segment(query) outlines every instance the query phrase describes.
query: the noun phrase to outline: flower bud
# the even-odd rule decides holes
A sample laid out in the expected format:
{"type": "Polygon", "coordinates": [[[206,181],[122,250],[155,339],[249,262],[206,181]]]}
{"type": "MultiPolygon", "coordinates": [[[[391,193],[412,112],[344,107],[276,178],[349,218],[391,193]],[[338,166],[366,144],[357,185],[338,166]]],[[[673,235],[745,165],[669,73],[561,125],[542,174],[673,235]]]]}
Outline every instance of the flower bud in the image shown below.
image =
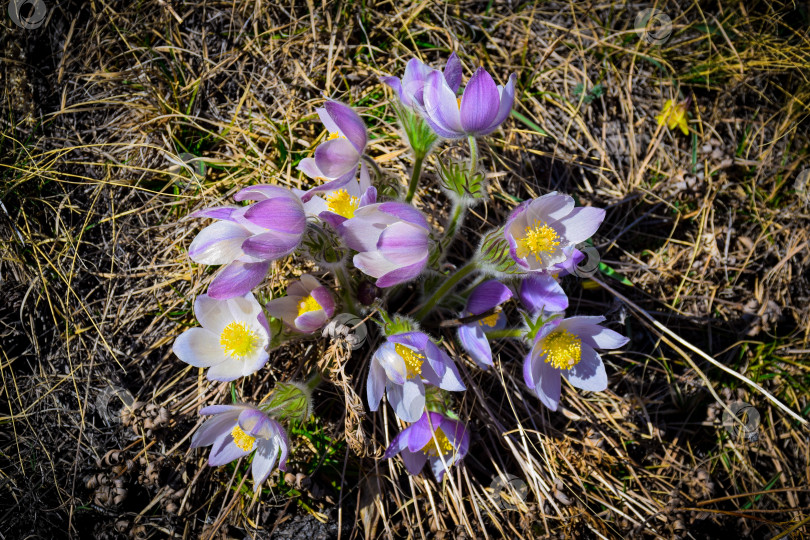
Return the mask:
{"type": "Polygon", "coordinates": [[[262,408],[276,417],[290,421],[298,422],[302,422],[306,420],[311,416],[313,407],[312,402],[312,390],[302,383],[291,382],[287,383],[278,383],[273,391],[270,401],[265,404],[262,408]]]}

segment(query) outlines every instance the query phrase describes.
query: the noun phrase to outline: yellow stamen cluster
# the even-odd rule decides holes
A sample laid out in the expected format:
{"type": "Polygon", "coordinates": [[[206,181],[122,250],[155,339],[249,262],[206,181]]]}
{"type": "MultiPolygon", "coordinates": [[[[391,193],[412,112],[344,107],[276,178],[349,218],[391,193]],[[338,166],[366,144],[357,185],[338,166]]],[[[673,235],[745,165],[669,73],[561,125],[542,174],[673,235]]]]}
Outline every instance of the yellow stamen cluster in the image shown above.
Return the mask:
{"type": "Polygon", "coordinates": [[[496,312],[486,317],[481,319],[478,321],[480,326],[486,325],[490,327],[494,327],[498,321],[499,313],[496,312]]]}
{"type": "Polygon", "coordinates": [[[345,138],[338,132],[332,132],[327,139],[328,140],[332,140],[340,138],[345,138]]]}
{"type": "Polygon", "coordinates": [[[332,212],[348,219],[353,218],[355,210],[359,207],[359,198],[352,196],[344,189],[340,189],[330,194],[327,198],[327,208],[332,212]]]}
{"type": "Polygon", "coordinates": [[[687,112],[687,103],[677,103],[671,99],[666,101],[663,111],[656,117],[659,126],[666,123],[667,127],[671,130],[678,127],[684,135],[689,134],[687,112]]]}
{"type": "Polygon", "coordinates": [[[253,331],[249,327],[247,323],[234,321],[226,326],[221,333],[220,338],[220,345],[225,353],[233,358],[244,357],[252,353],[259,344],[259,336],[253,331]]]}
{"type": "Polygon", "coordinates": [[[304,314],[309,312],[316,311],[322,309],[322,308],[314,298],[311,294],[303,299],[299,304],[298,309],[298,315],[299,317],[304,314]]]}
{"type": "Polygon", "coordinates": [[[244,451],[248,451],[252,450],[255,443],[255,438],[249,435],[237,424],[232,431],[231,434],[235,443],[237,447],[244,451]]]}
{"type": "Polygon", "coordinates": [[[421,375],[421,371],[425,356],[413,350],[406,346],[399,344],[395,344],[395,350],[405,362],[407,373],[407,378],[410,379],[421,375]]]}
{"type": "Polygon", "coordinates": [[[423,452],[433,457],[444,456],[453,452],[454,447],[446,435],[440,427],[434,433],[436,439],[432,438],[422,450],[423,452]]]}
{"type": "Polygon", "coordinates": [[[457,104],[460,111],[461,106],[462,98],[460,97],[458,98],[457,99],[457,104]]]}
{"type": "Polygon", "coordinates": [[[542,348],[545,355],[545,362],[550,364],[554,367],[560,369],[570,369],[580,362],[581,358],[581,339],[577,336],[565,330],[556,330],[545,337],[542,341],[542,348]]]}
{"type": "Polygon", "coordinates": [[[556,231],[545,223],[536,220],[533,225],[526,227],[524,237],[517,240],[517,257],[524,258],[532,253],[539,262],[541,254],[551,255],[560,243],[559,236],[556,231]]]}

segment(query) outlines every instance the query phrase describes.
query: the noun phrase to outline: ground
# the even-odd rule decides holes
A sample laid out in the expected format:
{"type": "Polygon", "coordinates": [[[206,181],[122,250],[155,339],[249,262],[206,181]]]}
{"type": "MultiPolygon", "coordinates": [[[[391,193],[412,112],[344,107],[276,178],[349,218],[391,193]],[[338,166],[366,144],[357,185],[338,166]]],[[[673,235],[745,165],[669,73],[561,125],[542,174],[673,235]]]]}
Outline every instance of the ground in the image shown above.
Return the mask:
{"type": "MultiPolygon", "coordinates": [[[[809,417],[810,189],[808,12],[805,4],[684,2],[649,4],[493,1],[425,2],[223,2],[39,0],[48,8],[45,22],[25,29],[4,15],[0,72],[3,104],[0,137],[0,321],[2,392],[0,407],[0,529],[6,537],[149,538],[312,538],[391,537],[484,538],[798,538],[810,532],[808,430],[797,418],[809,417]],[[186,252],[202,222],[183,218],[193,210],[227,201],[239,188],[259,182],[309,188],[296,166],[323,134],[314,112],[326,95],[354,105],[371,127],[370,152],[391,182],[405,186],[410,160],[398,137],[392,95],[378,77],[401,72],[414,55],[439,68],[452,50],[460,54],[466,81],[481,64],[502,84],[515,71],[518,89],[514,115],[481,145],[491,200],[470,215],[447,261],[458,266],[471,256],[477,234],[498,225],[518,201],[555,190],[573,194],[580,204],[607,208],[607,218],[593,241],[600,265],[592,278],[563,281],[577,313],[603,315],[632,340],[622,351],[605,355],[611,386],[600,394],[564,389],[562,409],[550,413],[522,388],[520,342],[499,341],[496,368],[485,373],[460,360],[468,391],[455,407],[471,423],[474,450],[446,483],[407,475],[399,461],[378,459],[396,429],[390,413],[363,414],[368,359],[381,338],[375,331],[318,393],[314,418],[292,431],[294,451],[287,474],[275,474],[255,497],[243,463],[207,468],[206,453],[188,448],[201,406],[232,399],[259,400],[276,382],[295,378],[337,350],[324,338],[281,348],[261,374],[235,385],[211,382],[171,354],[173,338],[194,323],[190,305],[207,287],[213,269],[191,263],[186,252]],[[722,426],[724,408],[743,402],[760,416],[750,434],[722,426]],[[687,134],[656,121],[669,99],[687,106],[687,134]]],[[[448,208],[429,163],[417,203],[441,230],[448,208]]],[[[292,276],[312,270],[299,256],[276,264],[265,293],[278,295],[292,276]]],[[[435,322],[428,329],[460,356],[453,334],[435,322]]]]}

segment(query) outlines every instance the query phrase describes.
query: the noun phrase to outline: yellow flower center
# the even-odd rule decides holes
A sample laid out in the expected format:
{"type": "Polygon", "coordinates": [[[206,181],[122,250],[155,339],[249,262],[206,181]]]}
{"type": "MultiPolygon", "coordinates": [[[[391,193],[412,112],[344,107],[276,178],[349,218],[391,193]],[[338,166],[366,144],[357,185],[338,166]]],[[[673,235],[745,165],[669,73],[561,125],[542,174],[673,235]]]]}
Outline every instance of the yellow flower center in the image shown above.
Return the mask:
{"type": "Polygon", "coordinates": [[[483,326],[485,324],[490,327],[494,327],[498,321],[499,313],[496,312],[486,317],[479,320],[479,325],[483,326]]]}
{"type": "Polygon", "coordinates": [[[340,138],[345,138],[338,132],[332,132],[327,139],[328,140],[332,140],[340,138]]]}
{"type": "Polygon", "coordinates": [[[443,456],[452,453],[454,449],[454,447],[446,435],[440,427],[434,433],[436,438],[432,438],[422,450],[423,452],[433,457],[443,456]]]}
{"type": "Polygon", "coordinates": [[[316,311],[322,309],[322,308],[314,298],[311,294],[302,300],[299,304],[298,311],[298,315],[299,317],[304,314],[309,312],[316,311]]]}
{"type": "Polygon", "coordinates": [[[248,451],[252,450],[255,442],[255,438],[249,435],[241,429],[241,427],[237,424],[232,431],[231,434],[235,443],[237,447],[244,451],[248,451]]]}
{"type": "Polygon", "coordinates": [[[549,255],[554,252],[560,243],[559,236],[556,231],[545,223],[539,221],[535,221],[534,225],[526,227],[524,238],[517,240],[517,257],[524,258],[532,253],[539,262],[541,254],[549,255]]]}
{"type": "Polygon", "coordinates": [[[421,369],[425,356],[413,350],[406,346],[399,344],[395,344],[395,350],[405,362],[407,373],[407,378],[410,379],[421,375],[421,369]]]}
{"type": "Polygon", "coordinates": [[[461,106],[462,98],[460,97],[458,98],[457,99],[457,104],[460,111],[461,106]]]}
{"type": "Polygon", "coordinates": [[[226,326],[223,330],[220,337],[220,344],[224,352],[231,357],[244,357],[252,353],[260,343],[259,336],[248,327],[247,323],[234,321],[226,326]]]}
{"type": "Polygon", "coordinates": [[[327,198],[327,206],[329,211],[349,219],[354,217],[354,212],[359,206],[359,197],[350,196],[346,189],[341,189],[330,194],[327,198]]]}
{"type": "Polygon", "coordinates": [[[570,369],[580,362],[581,358],[581,339],[577,336],[565,330],[557,330],[546,336],[542,341],[542,348],[545,355],[545,362],[550,364],[554,367],[560,369],[570,369]]]}

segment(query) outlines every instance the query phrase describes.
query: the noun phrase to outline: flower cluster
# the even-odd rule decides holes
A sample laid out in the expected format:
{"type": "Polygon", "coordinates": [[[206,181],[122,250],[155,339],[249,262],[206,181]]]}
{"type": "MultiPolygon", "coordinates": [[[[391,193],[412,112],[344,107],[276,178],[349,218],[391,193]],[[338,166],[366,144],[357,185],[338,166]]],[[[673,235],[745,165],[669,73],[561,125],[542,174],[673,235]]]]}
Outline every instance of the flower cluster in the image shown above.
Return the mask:
{"type": "MultiPolygon", "coordinates": [[[[309,189],[290,189],[277,185],[252,185],[236,193],[235,204],[202,209],[191,217],[215,220],[200,231],[189,247],[189,258],[200,264],[222,266],[192,306],[199,325],[178,336],[172,349],[178,358],[191,366],[205,369],[209,381],[231,381],[251,375],[264,367],[274,350],[288,342],[337,334],[329,330],[347,315],[372,319],[378,325],[381,343],[371,355],[364,389],[369,410],[376,411],[386,400],[402,426],[385,453],[385,459],[400,455],[408,472],[418,475],[427,462],[438,482],[464,457],[476,440],[457,410],[467,385],[463,358],[451,356],[448,337],[424,331],[435,327],[438,314],[456,316],[454,333],[473,370],[512,369],[512,362],[499,356],[492,340],[515,339],[527,345],[522,371],[526,387],[551,411],[558,409],[563,379],[585,391],[606,390],[608,374],[597,350],[622,347],[628,339],[602,326],[604,317],[564,316],[570,304],[559,280],[574,272],[583,255],[576,247],[591,238],[604,220],[605,211],[591,206],[576,207],[573,197],[554,192],[520,203],[501,225],[483,235],[473,258],[450,274],[445,259],[469,208],[486,201],[485,175],[479,166],[478,139],[498,129],[510,115],[516,95],[517,76],[511,73],[500,86],[484,68],[478,68],[459,95],[464,76],[460,59],[453,53],[441,72],[415,58],[408,62],[403,76],[382,79],[396,94],[395,110],[414,161],[408,190],[397,196],[369,153],[369,135],[362,117],[347,104],[328,99],[316,112],[326,132],[312,154],[297,165],[309,189]],[[431,156],[450,204],[447,223],[436,231],[437,216],[428,216],[412,202],[422,179],[422,167],[431,156]],[[294,278],[277,273],[266,281],[274,261],[291,256],[311,259],[310,273],[294,278]],[[470,160],[445,161],[431,152],[441,141],[467,140],[470,160]],[[276,284],[286,282],[286,294],[279,296],[276,284]]],[[[210,416],[193,436],[192,447],[211,446],[209,464],[215,466],[252,455],[251,467],[256,491],[276,466],[284,471],[291,448],[283,423],[305,421],[313,412],[312,391],[323,380],[315,364],[303,368],[314,373],[308,382],[278,383],[262,404],[212,405],[199,412],[210,416]]]]}

